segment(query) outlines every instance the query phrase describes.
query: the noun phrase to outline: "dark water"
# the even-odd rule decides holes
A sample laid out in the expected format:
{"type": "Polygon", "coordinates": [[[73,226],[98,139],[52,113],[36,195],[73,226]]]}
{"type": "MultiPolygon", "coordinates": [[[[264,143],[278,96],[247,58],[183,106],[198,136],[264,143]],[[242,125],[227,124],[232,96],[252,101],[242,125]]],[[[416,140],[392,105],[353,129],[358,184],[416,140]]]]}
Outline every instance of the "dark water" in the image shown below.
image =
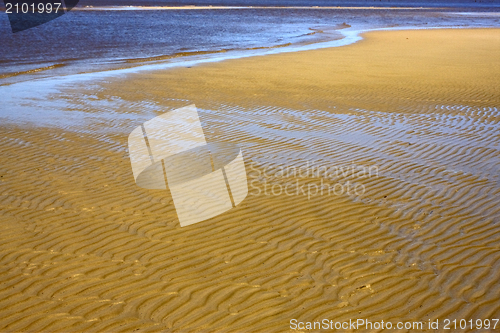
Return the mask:
{"type": "Polygon", "coordinates": [[[131,5],[135,6],[142,5],[154,5],[171,6],[194,5],[239,6],[366,6],[389,7],[395,6],[398,7],[450,7],[454,8],[461,7],[472,7],[476,8],[483,7],[492,7],[500,5],[500,1],[496,0],[451,0],[447,1],[423,0],[179,0],[175,1],[169,0],[81,0],[79,5],[92,5],[96,6],[111,5],[131,5]]]}
{"type": "MultiPolygon", "coordinates": [[[[82,0],[77,8],[63,16],[46,24],[14,34],[11,32],[6,13],[0,13],[0,32],[2,39],[0,50],[0,80],[10,79],[14,76],[28,74],[32,71],[49,72],[62,68],[74,70],[90,70],[98,65],[128,63],[132,59],[188,55],[195,51],[211,52],[316,42],[333,38],[332,34],[322,33],[345,23],[356,29],[385,27],[500,27],[500,7],[495,8],[499,1],[483,1],[473,7],[471,1],[461,0],[448,2],[410,1],[378,1],[382,5],[421,5],[437,7],[449,6],[446,8],[416,9],[392,9],[384,7],[369,9],[343,8],[335,9],[260,8],[228,9],[144,10],[119,7],[109,10],[98,10],[100,5],[117,5],[128,4],[127,0],[99,1],[82,0]],[[78,7],[95,6],[93,10],[79,10],[78,7]],[[460,7],[449,7],[452,3],[460,7]]],[[[274,6],[291,5],[296,6],[313,5],[324,6],[340,3],[329,1],[280,1],[264,0],[245,1],[241,0],[223,1],[154,1],[141,0],[132,2],[136,5],[184,5],[188,4],[261,5],[274,6]]],[[[344,5],[370,5],[371,1],[344,1],[344,5]]]]}

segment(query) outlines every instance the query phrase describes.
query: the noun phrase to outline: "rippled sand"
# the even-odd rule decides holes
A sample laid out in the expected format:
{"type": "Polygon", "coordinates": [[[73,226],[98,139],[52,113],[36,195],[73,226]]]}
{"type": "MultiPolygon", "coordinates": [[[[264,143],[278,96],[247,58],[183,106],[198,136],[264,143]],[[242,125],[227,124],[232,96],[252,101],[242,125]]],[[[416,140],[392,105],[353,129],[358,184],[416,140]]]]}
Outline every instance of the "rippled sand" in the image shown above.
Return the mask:
{"type": "MultiPolygon", "coordinates": [[[[66,103],[67,110],[82,111],[74,121],[61,121],[58,126],[0,125],[0,331],[192,331],[285,332],[292,317],[300,321],[366,319],[374,321],[420,321],[452,319],[491,319],[500,317],[500,213],[499,201],[500,137],[500,29],[396,31],[368,33],[362,42],[345,47],[234,60],[188,68],[139,74],[67,88],[53,98],[66,103]],[[238,207],[210,220],[180,229],[171,198],[163,191],[146,190],[135,186],[127,153],[127,136],[133,128],[160,113],[195,102],[199,109],[207,140],[241,144],[252,186],[292,184],[296,179],[276,174],[282,167],[315,165],[325,167],[376,166],[379,174],[365,177],[347,172],[330,181],[336,184],[357,183],[367,189],[363,195],[265,195],[250,187],[251,193],[238,207]]],[[[300,185],[319,184],[322,178],[312,175],[298,179],[300,185]]]]}

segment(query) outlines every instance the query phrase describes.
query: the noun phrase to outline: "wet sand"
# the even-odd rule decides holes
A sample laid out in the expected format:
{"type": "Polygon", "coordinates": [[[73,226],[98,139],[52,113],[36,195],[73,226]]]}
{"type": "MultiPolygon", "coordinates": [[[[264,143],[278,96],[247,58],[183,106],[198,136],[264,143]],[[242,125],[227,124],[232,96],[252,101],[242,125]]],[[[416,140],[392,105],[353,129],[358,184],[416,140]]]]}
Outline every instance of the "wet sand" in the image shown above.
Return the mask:
{"type": "Polygon", "coordinates": [[[51,98],[65,103],[68,112],[81,111],[73,122],[61,122],[56,126],[0,124],[0,331],[70,331],[289,332],[291,319],[306,322],[323,320],[422,321],[427,332],[427,320],[500,318],[500,232],[499,181],[500,29],[446,30],[370,32],[357,44],[337,48],[255,57],[168,70],[134,74],[66,88],[51,98]],[[246,162],[251,194],[236,208],[204,222],[181,228],[172,201],[166,192],[142,189],[135,185],[127,152],[127,138],[131,130],[160,113],[194,103],[198,107],[207,140],[240,144],[246,162]],[[333,185],[358,184],[366,190],[360,193],[294,195],[263,193],[264,185],[278,189],[298,181],[300,186],[319,185],[323,179],[312,171],[303,177],[290,177],[277,173],[287,167],[304,168],[311,165],[328,168],[377,167],[376,175],[342,172],[327,180],[333,185]]]}

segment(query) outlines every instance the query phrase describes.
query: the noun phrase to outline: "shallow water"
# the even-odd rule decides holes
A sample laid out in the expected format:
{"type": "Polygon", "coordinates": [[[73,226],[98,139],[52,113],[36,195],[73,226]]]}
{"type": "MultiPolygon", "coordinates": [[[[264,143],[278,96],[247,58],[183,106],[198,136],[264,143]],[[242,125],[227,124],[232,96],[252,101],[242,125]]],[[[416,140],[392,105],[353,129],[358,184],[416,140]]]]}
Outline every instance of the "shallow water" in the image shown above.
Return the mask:
{"type": "Polygon", "coordinates": [[[339,38],[335,30],[349,25],[356,29],[409,26],[416,27],[491,27],[500,26],[500,17],[496,16],[494,10],[481,7],[469,8],[465,11],[459,8],[408,9],[380,8],[263,8],[166,10],[162,8],[151,10],[131,9],[127,7],[106,8],[102,7],[82,7],[75,9],[62,17],[43,25],[14,34],[10,30],[7,15],[0,15],[0,33],[2,37],[2,47],[0,51],[0,84],[10,83],[14,80],[22,80],[36,76],[56,75],[128,66],[132,63],[181,57],[191,55],[261,48],[282,47],[326,41],[339,38]],[[455,15],[466,11],[469,15],[455,15]]]}

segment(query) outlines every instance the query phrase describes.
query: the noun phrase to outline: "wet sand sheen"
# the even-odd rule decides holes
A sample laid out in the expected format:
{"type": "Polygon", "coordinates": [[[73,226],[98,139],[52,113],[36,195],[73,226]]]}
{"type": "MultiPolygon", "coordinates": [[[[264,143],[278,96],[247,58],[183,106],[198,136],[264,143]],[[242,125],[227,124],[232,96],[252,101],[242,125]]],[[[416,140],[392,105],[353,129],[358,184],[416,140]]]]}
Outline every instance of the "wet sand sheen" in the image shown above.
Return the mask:
{"type": "MultiPolygon", "coordinates": [[[[414,321],[500,318],[500,233],[499,182],[500,29],[475,29],[471,30],[394,31],[366,33],[364,41],[346,47],[249,58],[171,70],[135,74],[87,87],[66,88],[57,98],[65,100],[73,110],[87,111],[89,119],[64,128],[27,128],[1,125],[0,202],[0,283],[0,330],[5,331],[160,331],[287,331],[292,317],[300,321],[366,319],[373,321],[414,321]],[[134,183],[126,149],[128,133],[152,115],[193,103],[198,105],[207,140],[241,144],[253,186],[286,184],[295,181],[273,173],[286,166],[304,167],[309,162],[319,166],[378,166],[378,178],[340,174],[334,183],[360,182],[367,189],[363,195],[348,194],[336,195],[250,195],[242,204],[226,213],[201,223],[180,229],[170,198],[164,192],[140,189],[134,183]],[[114,111],[135,116],[132,122],[125,117],[106,123],[93,122],[91,115],[114,111]],[[268,178],[256,177],[266,169],[268,178]]],[[[299,178],[300,184],[319,184],[319,177],[299,178]]]]}

